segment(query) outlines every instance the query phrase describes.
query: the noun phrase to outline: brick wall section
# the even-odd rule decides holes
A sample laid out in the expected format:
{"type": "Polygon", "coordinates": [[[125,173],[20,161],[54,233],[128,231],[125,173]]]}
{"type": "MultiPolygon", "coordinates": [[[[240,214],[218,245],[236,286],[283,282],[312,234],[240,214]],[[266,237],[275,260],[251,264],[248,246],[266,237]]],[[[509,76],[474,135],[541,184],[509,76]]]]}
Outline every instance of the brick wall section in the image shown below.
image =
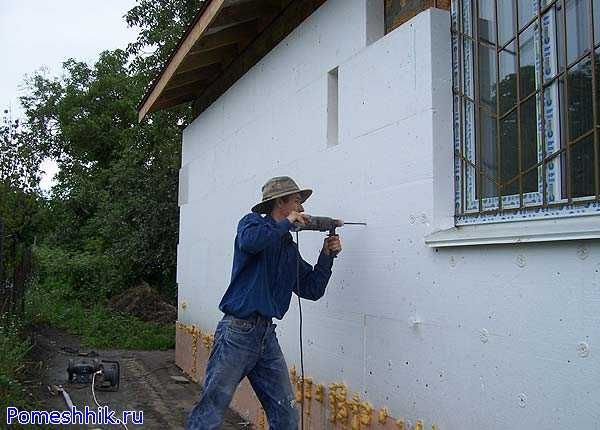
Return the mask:
{"type": "Polygon", "coordinates": [[[451,0],[385,0],[385,18],[386,34],[401,25],[415,16],[419,13],[429,8],[434,7],[442,9],[449,10],[450,6],[451,0]]]}

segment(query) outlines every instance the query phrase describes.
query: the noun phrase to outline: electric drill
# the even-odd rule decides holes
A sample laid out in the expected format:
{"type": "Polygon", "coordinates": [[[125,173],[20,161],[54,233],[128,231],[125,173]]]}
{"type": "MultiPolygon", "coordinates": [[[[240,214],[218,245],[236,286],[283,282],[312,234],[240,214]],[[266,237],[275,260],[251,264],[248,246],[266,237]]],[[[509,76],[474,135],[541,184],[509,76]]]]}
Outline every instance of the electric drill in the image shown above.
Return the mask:
{"type": "MultiPolygon", "coordinates": [[[[311,230],[312,231],[329,231],[328,237],[336,236],[336,228],[341,227],[345,225],[367,225],[366,223],[354,222],[346,222],[341,220],[328,217],[306,215],[310,218],[308,224],[294,223],[294,227],[293,231],[311,230]]],[[[331,255],[335,258],[337,257],[337,252],[333,252],[331,255]]]]}

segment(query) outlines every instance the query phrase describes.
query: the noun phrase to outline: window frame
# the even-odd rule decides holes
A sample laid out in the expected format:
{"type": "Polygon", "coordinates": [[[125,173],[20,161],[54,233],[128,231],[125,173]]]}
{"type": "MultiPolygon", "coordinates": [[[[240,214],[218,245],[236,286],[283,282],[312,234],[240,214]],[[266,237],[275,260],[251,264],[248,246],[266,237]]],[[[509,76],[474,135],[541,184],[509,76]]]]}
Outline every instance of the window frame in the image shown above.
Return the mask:
{"type": "Polygon", "coordinates": [[[455,203],[455,225],[475,224],[536,218],[560,217],[600,213],[599,131],[598,60],[600,53],[600,34],[595,34],[600,26],[594,19],[600,19],[600,11],[594,9],[594,0],[542,0],[533,5],[538,11],[522,26],[519,22],[519,0],[514,0],[516,28],[507,40],[499,40],[498,0],[485,0],[493,3],[495,35],[493,45],[480,40],[479,18],[479,0],[453,0],[451,5],[453,116],[455,203]],[[501,180],[500,122],[515,113],[520,119],[522,106],[534,99],[536,109],[535,132],[537,136],[535,163],[523,170],[521,120],[517,122],[518,174],[507,183],[518,181],[520,193],[498,196],[498,190],[506,186],[501,180]],[[486,175],[478,154],[482,154],[481,134],[483,105],[479,92],[480,50],[482,45],[490,46],[495,54],[495,67],[496,111],[490,117],[496,121],[495,138],[496,160],[495,195],[484,197],[480,187],[486,175]],[[569,73],[590,59],[593,113],[591,129],[574,139],[569,141],[569,129],[568,107],[564,109],[565,100],[559,98],[564,94],[568,102],[569,73]],[[591,137],[593,146],[592,185],[596,195],[575,198],[571,188],[570,168],[572,147],[591,137]],[[568,61],[566,28],[568,28],[565,1],[587,1],[589,31],[587,48],[573,61],[568,61]],[[516,48],[516,104],[505,112],[501,112],[499,92],[500,70],[500,56],[512,43],[516,48]],[[520,93],[521,88],[520,45],[522,36],[533,28],[535,80],[534,90],[523,98],[520,93]],[[537,191],[523,192],[524,173],[534,173],[537,169],[537,191]],[[547,79],[544,68],[552,69],[555,65],[554,75],[547,79]],[[564,55],[563,69],[560,66],[559,54],[564,55]],[[556,28],[551,28],[558,19],[563,19],[556,28]],[[558,102],[558,106],[548,104],[548,100],[558,102]],[[564,43],[561,54],[558,43],[564,43]],[[561,24],[564,32],[558,32],[561,24]],[[548,123],[553,129],[545,128],[548,123]],[[552,31],[552,36],[546,37],[552,31]]]}

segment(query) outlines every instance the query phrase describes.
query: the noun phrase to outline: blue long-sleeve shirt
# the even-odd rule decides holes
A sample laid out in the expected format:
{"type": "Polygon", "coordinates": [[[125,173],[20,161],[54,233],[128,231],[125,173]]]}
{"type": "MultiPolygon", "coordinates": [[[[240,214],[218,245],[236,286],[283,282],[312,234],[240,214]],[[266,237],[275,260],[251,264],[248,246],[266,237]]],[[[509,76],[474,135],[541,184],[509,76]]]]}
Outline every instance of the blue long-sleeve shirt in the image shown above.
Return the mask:
{"type": "Polygon", "coordinates": [[[287,219],[277,222],[270,215],[262,216],[256,213],[250,213],[242,218],[238,225],[235,243],[231,281],[218,307],[223,312],[243,319],[257,312],[265,317],[282,318],[289,308],[292,292],[307,300],[317,300],[323,296],[330,277],[333,257],[321,252],[314,268],[300,257],[299,273],[300,277],[300,288],[297,287],[297,258],[299,254],[297,247],[289,231],[293,224],[287,219]]]}

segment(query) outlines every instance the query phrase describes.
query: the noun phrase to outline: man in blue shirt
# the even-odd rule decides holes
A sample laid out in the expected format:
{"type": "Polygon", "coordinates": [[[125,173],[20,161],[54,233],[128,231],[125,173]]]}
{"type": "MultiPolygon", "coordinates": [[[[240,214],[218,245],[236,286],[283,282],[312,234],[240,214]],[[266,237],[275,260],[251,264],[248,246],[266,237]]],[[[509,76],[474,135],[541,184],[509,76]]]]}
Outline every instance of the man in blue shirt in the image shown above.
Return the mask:
{"type": "Polygon", "coordinates": [[[282,319],[289,308],[292,292],[303,298],[315,301],[323,296],[331,274],[334,255],[342,250],[340,238],[336,236],[326,238],[314,268],[302,259],[289,231],[296,223],[305,224],[309,219],[303,212],[302,204],[313,192],[309,189],[300,189],[291,178],[283,176],[270,179],[262,188],[262,201],[252,208],[252,212],[239,221],[235,242],[231,281],[218,307],[225,315],[216,328],[214,344],[208,360],[202,396],[188,417],[186,430],[211,430],[220,428],[225,410],[228,406],[238,385],[244,377],[248,378],[266,413],[271,430],[297,430],[299,418],[287,366],[277,339],[272,318],[282,319]]]}

